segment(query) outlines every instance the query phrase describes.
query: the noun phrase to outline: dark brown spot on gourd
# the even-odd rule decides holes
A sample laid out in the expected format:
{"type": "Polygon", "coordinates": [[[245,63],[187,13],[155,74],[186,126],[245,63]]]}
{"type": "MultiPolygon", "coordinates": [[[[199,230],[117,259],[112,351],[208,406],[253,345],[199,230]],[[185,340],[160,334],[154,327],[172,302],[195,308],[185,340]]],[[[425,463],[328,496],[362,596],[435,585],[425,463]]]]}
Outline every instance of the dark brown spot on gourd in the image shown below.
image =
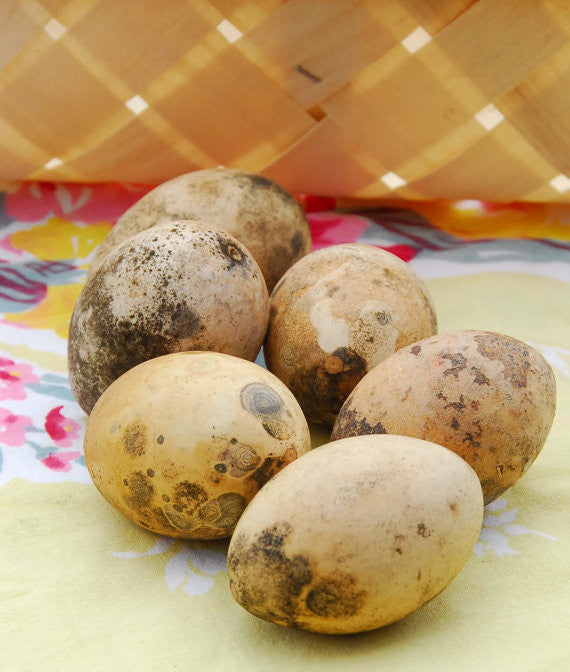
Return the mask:
{"type": "MultiPolygon", "coordinates": [[[[482,447],[481,446],[481,442],[475,439],[474,435],[472,433],[468,432],[466,432],[464,438],[462,442],[464,443],[468,443],[471,447],[476,448],[482,447]]],[[[476,455],[474,453],[473,457],[474,459],[476,455]]]]}
{"type": "Polygon", "coordinates": [[[473,366],[472,365],[471,370],[474,374],[474,382],[479,385],[489,385],[490,381],[488,377],[483,373],[479,367],[473,366]]]}
{"type": "Polygon", "coordinates": [[[527,386],[527,376],[530,366],[528,346],[519,340],[497,334],[487,332],[483,334],[477,334],[474,338],[477,343],[477,350],[484,357],[492,361],[499,361],[503,366],[502,375],[513,387],[519,389],[527,386]]]}
{"type": "Polygon", "coordinates": [[[472,447],[478,448],[481,447],[481,443],[479,439],[483,436],[483,431],[480,424],[482,422],[478,419],[471,420],[471,424],[473,427],[473,431],[469,432],[466,432],[462,441],[464,443],[468,443],[472,447]]]}
{"type": "Polygon", "coordinates": [[[431,534],[431,530],[428,529],[424,523],[419,523],[417,526],[417,534],[425,538],[429,537],[431,534]]]}
{"type": "Polygon", "coordinates": [[[457,429],[461,426],[456,418],[453,418],[451,422],[451,426],[453,429],[457,429]]]}
{"type": "Polygon", "coordinates": [[[299,598],[304,588],[310,584],[313,579],[313,573],[309,559],[303,555],[288,556],[285,550],[286,541],[292,530],[291,523],[281,522],[262,530],[250,543],[243,532],[233,539],[228,556],[228,566],[230,581],[230,588],[236,600],[252,613],[263,618],[271,617],[272,620],[290,626],[299,620],[299,613],[304,610],[299,598]]]}
{"type": "Polygon", "coordinates": [[[263,427],[268,434],[274,438],[281,440],[287,440],[293,435],[293,431],[292,427],[283,422],[279,420],[267,420],[262,423],[263,427]]]}
{"type": "Polygon", "coordinates": [[[366,361],[350,347],[342,347],[337,349],[309,370],[299,370],[290,382],[290,389],[296,397],[308,418],[316,422],[332,425],[343,404],[354,388],[367,372],[366,361]]]}
{"type": "Polygon", "coordinates": [[[199,509],[198,514],[201,520],[208,524],[212,524],[217,519],[220,517],[220,509],[218,504],[216,500],[210,500],[199,509]]]}
{"type": "Polygon", "coordinates": [[[149,468],[146,472],[147,474],[150,478],[154,477],[155,473],[153,469],[149,468]]]}
{"type": "Polygon", "coordinates": [[[199,506],[208,500],[208,495],[204,488],[198,483],[194,483],[187,481],[183,481],[176,485],[172,498],[172,508],[179,513],[183,512],[187,515],[192,515],[199,506]]]}
{"type": "Polygon", "coordinates": [[[290,418],[290,414],[286,409],[283,401],[278,393],[270,387],[262,383],[251,383],[242,388],[240,395],[240,399],[242,406],[246,411],[259,418],[265,431],[271,436],[279,440],[284,440],[288,439],[293,435],[294,431],[290,424],[285,421],[290,418]]]}
{"type": "Polygon", "coordinates": [[[176,528],[171,522],[166,515],[162,508],[157,506],[152,508],[152,514],[154,515],[155,519],[162,529],[171,531],[175,531],[176,528]]]}
{"type": "MultiPolygon", "coordinates": [[[[75,306],[71,322],[68,346],[68,365],[72,390],[80,405],[86,413],[90,413],[98,398],[112,382],[124,373],[145,361],[178,350],[178,340],[168,333],[173,313],[177,306],[168,297],[168,286],[163,286],[159,279],[166,274],[166,269],[160,268],[155,283],[158,289],[158,299],[152,311],[134,309],[130,314],[118,316],[112,312],[115,288],[106,281],[111,277],[125,277],[125,269],[130,269],[127,277],[132,289],[136,289],[138,274],[146,271],[156,273],[161,261],[165,261],[164,255],[155,254],[152,265],[141,262],[145,252],[144,246],[134,247],[127,243],[120,250],[111,254],[86,284],[75,306]],[[92,344],[86,357],[85,346],[86,339],[92,344]]],[[[126,292],[130,289],[125,279],[122,284],[126,292]]]]}
{"type": "Polygon", "coordinates": [[[341,572],[337,572],[319,580],[309,592],[305,601],[307,608],[316,615],[327,618],[337,618],[354,616],[361,610],[366,600],[366,591],[358,588],[356,580],[351,576],[341,572]]]}
{"type": "Polygon", "coordinates": [[[137,471],[130,474],[128,478],[128,483],[129,493],[124,499],[131,508],[139,511],[146,509],[150,506],[154,492],[153,486],[150,480],[141,471],[137,471]]]}
{"type": "Polygon", "coordinates": [[[243,181],[252,191],[262,190],[263,191],[268,191],[278,196],[282,201],[288,205],[293,205],[300,207],[294,197],[282,187],[278,184],[263,176],[258,174],[246,174],[242,174],[234,179],[243,181]]]}
{"type": "Polygon", "coordinates": [[[288,523],[279,525],[275,525],[262,531],[261,535],[259,537],[259,543],[265,548],[280,548],[292,530],[292,526],[288,523]]]}
{"type": "Polygon", "coordinates": [[[331,440],[335,440],[354,436],[380,434],[387,434],[387,431],[382,422],[378,421],[373,425],[369,423],[367,419],[354,408],[347,402],[342,408],[338,415],[332,431],[331,440]]]}
{"type": "Polygon", "coordinates": [[[378,323],[383,326],[390,323],[391,322],[391,318],[390,314],[386,311],[379,311],[374,314],[375,319],[378,323]]]}
{"type": "Polygon", "coordinates": [[[156,442],[160,445],[162,445],[164,442],[164,436],[162,435],[158,435],[156,442]]]}
{"type": "Polygon", "coordinates": [[[194,533],[198,524],[191,515],[187,515],[185,512],[177,510],[170,506],[164,508],[164,515],[169,524],[175,529],[187,532],[191,530],[194,533]]]}
{"type": "Polygon", "coordinates": [[[255,490],[257,490],[270,480],[280,469],[285,463],[283,459],[267,457],[259,467],[249,476],[247,480],[256,484],[255,490]]]}
{"type": "Polygon", "coordinates": [[[443,376],[452,376],[457,380],[459,376],[459,373],[465,369],[467,365],[467,361],[465,357],[460,353],[445,353],[441,355],[443,359],[449,360],[453,366],[443,371],[443,376]]]}
{"type": "Polygon", "coordinates": [[[218,233],[215,234],[218,247],[222,257],[228,262],[227,270],[232,270],[237,267],[242,269],[251,267],[249,256],[245,249],[238,244],[237,241],[230,239],[218,233]]]}
{"type": "Polygon", "coordinates": [[[216,527],[225,530],[230,530],[234,528],[243,512],[245,508],[246,504],[244,497],[240,493],[232,492],[228,492],[221,495],[215,499],[209,501],[200,507],[198,511],[198,516],[203,522],[212,527],[216,527]]]}
{"type": "Polygon", "coordinates": [[[247,180],[252,188],[263,189],[263,190],[271,188],[276,184],[268,178],[258,174],[251,173],[239,176],[243,179],[247,180]]]}
{"type": "Polygon", "coordinates": [[[224,472],[216,465],[215,469],[222,474],[227,470],[230,476],[239,478],[242,477],[257,467],[261,459],[257,452],[250,446],[240,443],[230,443],[226,447],[218,456],[218,458],[222,464],[219,466],[224,467],[224,472]]]}
{"type": "Polygon", "coordinates": [[[452,408],[456,410],[461,413],[463,413],[467,407],[465,403],[465,400],[463,395],[461,394],[458,401],[446,403],[444,406],[445,409],[450,408],[452,408]]]}
{"type": "Polygon", "coordinates": [[[145,454],[147,446],[147,428],[141,421],[135,421],[126,427],[123,434],[123,442],[126,452],[133,457],[139,457],[145,454]]]}
{"type": "Polygon", "coordinates": [[[415,356],[419,356],[422,350],[420,345],[415,345],[410,348],[411,353],[415,355],[415,356]]]}
{"type": "Polygon", "coordinates": [[[297,230],[292,237],[290,241],[290,246],[293,253],[296,257],[300,252],[303,246],[304,237],[301,231],[297,230]]]}
{"type": "Polygon", "coordinates": [[[204,329],[199,316],[196,311],[186,304],[178,303],[171,314],[170,324],[166,332],[170,336],[178,339],[191,338],[197,335],[199,331],[204,329]]]}

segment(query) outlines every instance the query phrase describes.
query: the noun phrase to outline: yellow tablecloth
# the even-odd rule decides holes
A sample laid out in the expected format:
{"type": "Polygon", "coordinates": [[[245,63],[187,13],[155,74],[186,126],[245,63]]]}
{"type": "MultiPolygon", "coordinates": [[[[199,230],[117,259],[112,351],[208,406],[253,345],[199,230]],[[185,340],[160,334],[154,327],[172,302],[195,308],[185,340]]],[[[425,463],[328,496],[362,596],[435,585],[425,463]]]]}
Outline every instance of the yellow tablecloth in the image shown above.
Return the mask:
{"type": "MultiPolygon", "coordinates": [[[[315,247],[353,239],[383,246],[406,259],[425,280],[433,296],[442,331],[461,328],[491,329],[525,340],[543,354],[554,368],[558,387],[558,410],[548,442],[532,468],[516,486],[486,508],[483,530],[473,554],[458,578],[438,597],[400,623],[367,634],[341,637],[321,636],[262,622],[241,609],[231,598],[225,566],[226,543],[175,542],[132,525],[105,502],[91,484],[82,454],[82,437],[86,418],[70,394],[65,361],[67,324],[91,255],[118,215],[142,193],[120,185],[90,186],[27,184],[0,197],[0,517],[2,548],[0,555],[1,668],[6,671],[257,670],[381,671],[392,670],[563,672],[570,666],[570,477],[568,445],[570,427],[570,211],[488,206],[476,202],[432,205],[430,212],[387,205],[365,215],[324,211],[309,214],[315,247]],[[486,237],[479,240],[472,224],[478,221],[486,237]]],[[[316,444],[327,439],[322,430],[314,435],[316,444]]]]}

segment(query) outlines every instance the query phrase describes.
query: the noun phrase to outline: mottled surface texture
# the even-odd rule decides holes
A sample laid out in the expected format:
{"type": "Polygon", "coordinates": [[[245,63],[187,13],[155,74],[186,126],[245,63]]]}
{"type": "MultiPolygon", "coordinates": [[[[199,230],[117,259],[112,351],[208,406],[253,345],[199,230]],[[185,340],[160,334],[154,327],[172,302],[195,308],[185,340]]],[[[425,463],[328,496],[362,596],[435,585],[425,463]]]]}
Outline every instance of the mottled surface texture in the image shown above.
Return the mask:
{"type": "Polygon", "coordinates": [[[145,196],[120,217],[115,226],[97,251],[90,268],[90,275],[94,272],[111,250],[129,237],[154,225],[181,219],[199,220],[227,231],[246,246],[258,263],[270,291],[286,270],[299,259],[310,251],[311,239],[309,227],[303,211],[292,195],[274,182],[262,176],[237,170],[218,168],[199,171],[179,176],[159,186],[145,196]]]}
{"type": "MultiPolygon", "coordinates": [[[[436,306],[440,331],[479,327],[516,336],[544,355],[556,373],[558,410],[545,446],[527,474],[487,508],[482,534],[466,567],[444,592],[396,625],[354,637],[325,637],[261,621],[235,604],[229,590],[226,563],[227,540],[186,542],[158,536],[139,527],[114,510],[92,485],[83,457],[85,414],[71,397],[66,374],[66,338],[73,305],[83,285],[84,269],[109,226],[142,192],[129,185],[25,183],[5,193],[0,272],[2,284],[0,340],[2,409],[0,484],[0,598],[2,654],[0,669],[43,672],[292,672],[365,672],[568,672],[570,605],[570,456],[570,207],[487,204],[470,201],[420,204],[400,201],[373,213],[317,212],[310,213],[315,247],[357,240],[397,249],[426,283],[436,306]]],[[[126,6],[154,36],[159,32],[140,2],[67,2],[43,2],[68,29],[49,49],[63,53],[74,47],[75,18],[87,32],[95,15],[113,14],[124,34],[126,6]]],[[[236,56],[253,30],[272,48],[287,47],[254,27],[232,46],[214,29],[224,8],[238,27],[255,24],[260,15],[250,11],[255,2],[209,2],[213,24],[206,37],[221,58],[236,56]]],[[[415,22],[402,24],[406,34],[420,24],[432,35],[427,18],[437,6],[461,10],[461,3],[398,3],[415,22]]],[[[321,54],[321,36],[328,31],[338,60],[337,21],[317,33],[296,24],[289,34],[321,54]]],[[[215,463],[213,472],[240,472],[248,466],[249,449],[241,448],[215,463]]],[[[27,3],[20,16],[32,14],[40,23],[33,34],[44,57],[46,15],[39,3],[27,3]]],[[[133,431],[128,443],[136,453],[147,440],[166,447],[169,434],[133,431]]],[[[389,10],[384,2],[335,3],[351,18],[358,7],[382,16],[389,10]]],[[[436,39],[407,60],[417,63],[442,56],[436,39]]],[[[135,135],[157,116],[149,109],[131,121],[135,135]]],[[[500,14],[508,4],[523,19],[529,3],[486,3],[500,14]]],[[[286,2],[276,9],[313,7],[316,16],[327,3],[286,2]]],[[[188,26],[174,20],[167,25],[183,32],[184,54],[191,48],[188,26]]],[[[162,2],[169,15],[203,3],[162,2]]],[[[508,119],[482,139],[513,133],[508,119]]],[[[328,441],[327,426],[310,427],[316,443],[328,441]]],[[[307,198],[307,209],[332,208],[333,202],[307,198]]],[[[393,558],[405,557],[406,548],[392,538],[393,558]]],[[[98,41],[101,51],[122,46],[108,37],[98,41]]],[[[181,492],[158,493],[153,469],[154,502],[181,492]]],[[[0,16],[12,17],[13,2],[1,3],[0,16]]],[[[307,576],[299,559],[294,571],[301,584],[307,576]]],[[[328,178],[338,172],[337,162],[322,167],[328,178]]],[[[146,476],[151,464],[127,471],[146,476]]],[[[203,71],[195,73],[206,88],[211,82],[203,71]]],[[[179,101],[182,112],[194,102],[187,97],[179,101]]],[[[389,52],[399,58],[406,52],[398,45],[389,52]]],[[[354,596],[366,588],[354,584],[349,590],[354,596]]],[[[13,21],[5,20],[6,32],[13,34],[13,21]]],[[[309,601],[320,610],[326,599],[309,601]]],[[[34,86],[24,71],[18,79],[34,86]]],[[[536,40],[547,45],[544,34],[536,33],[536,40]]],[[[121,137],[126,157],[131,145],[121,137]]],[[[322,483],[314,478],[311,495],[322,483]]],[[[328,595],[337,592],[331,580],[328,595]]],[[[275,406],[262,404],[265,414],[275,406]]],[[[261,8],[277,4],[263,0],[261,8]]],[[[483,60],[493,55],[480,50],[483,60]]],[[[168,31],[160,41],[168,45],[168,31]]]]}
{"type": "Polygon", "coordinates": [[[238,523],[228,551],[228,571],[232,593],[237,602],[254,615],[273,622],[331,634],[350,633],[373,629],[393,622],[414,611],[445,588],[465,564],[478,537],[483,512],[482,492],[474,471],[462,460],[441,446],[411,438],[392,436],[353,437],[317,448],[282,470],[255,498],[238,523]]]}
{"type": "Polygon", "coordinates": [[[439,335],[402,349],[386,360],[359,383],[340,411],[333,430],[334,439],[368,433],[363,428],[371,427],[375,433],[403,434],[429,440],[447,447],[468,461],[480,478],[486,503],[495,499],[518,480],[531,465],[541,450],[552,424],[556,402],[556,389],[553,371],[542,355],[521,341],[505,335],[482,331],[457,331],[439,335]]]}
{"type": "Polygon", "coordinates": [[[269,304],[266,287],[258,265],[244,246],[224,231],[205,227],[197,222],[172,222],[141,232],[113,251],[86,284],[76,304],[71,321],[68,348],[69,374],[73,392],[83,409],[89,413],[100,395],[116,378],[143,361],[168,353],[189,350],[212,350],[254,360],[261,346],[267,325],[269,304]]]}
{"type": "Polygon", "coordinates": [[[376,365],[399,348],[437,332],[437,323],[434,309],[426,288],[410,267],[389,252],[370,245],[344,244],[317,251],[305,257],[286,273],[271,295],[270,322],[265,344],[265,355],[268,366],[294,393],[307,416],[313,421],[332,424],[344,401],[361,378],[376,365]]]}
{"type": "Polygon", "coordinates": [[[269,372],[253,363],[223,354],[208,352],[185,352],[159,357],[135,367],[110,386],[97,402],[88,422],[85,443],[85,456],[92,479],[103,496],[118,510],[135,523],[157,533],[181,538],[208,539],[226,537],[231,534],[247,503],[268,480],[286,465],[310,449],[310,439],[306,421],[295,399],[283,384],[269,372]],[[278,433],[267,429],[268,418],[280,428],[278,433]]]}

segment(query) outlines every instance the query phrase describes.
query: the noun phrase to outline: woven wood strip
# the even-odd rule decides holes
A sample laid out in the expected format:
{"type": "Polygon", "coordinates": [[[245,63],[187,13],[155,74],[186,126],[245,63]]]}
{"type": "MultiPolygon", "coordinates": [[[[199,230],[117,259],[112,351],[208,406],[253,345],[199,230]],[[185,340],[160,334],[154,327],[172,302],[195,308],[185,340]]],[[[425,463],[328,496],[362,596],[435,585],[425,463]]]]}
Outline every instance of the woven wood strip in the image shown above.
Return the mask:
{"type": "Polygon", "coordinates": [[[2,0],[0,7],[0,181],[33,180],[92,182],[113,180],[157,184],[183,172],[222,165],[262,172],[295,192],[356,198],[477,198],[489,200],[567,201],[570,195],[570,6],[566,0],[287,0],[138,0],[2,0]]]}

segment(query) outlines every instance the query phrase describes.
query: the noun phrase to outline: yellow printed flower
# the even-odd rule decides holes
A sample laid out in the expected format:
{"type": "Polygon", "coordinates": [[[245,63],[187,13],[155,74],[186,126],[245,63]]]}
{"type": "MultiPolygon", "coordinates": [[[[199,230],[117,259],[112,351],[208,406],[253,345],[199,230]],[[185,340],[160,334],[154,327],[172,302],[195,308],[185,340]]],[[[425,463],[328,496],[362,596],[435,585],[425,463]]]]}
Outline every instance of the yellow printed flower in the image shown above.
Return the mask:
{"type": "Polygon", "coordinates": [[[112,227],[112,223],[104,222],[88,225],[82,225],[57,217],[52,217],[45,223],[26,230],[17,231],[10,236],[10,242],[14,248],[28,251],[38,258],[44,260],[83,259],[89,256],[93,251],[104,239],[112,227]]]}

